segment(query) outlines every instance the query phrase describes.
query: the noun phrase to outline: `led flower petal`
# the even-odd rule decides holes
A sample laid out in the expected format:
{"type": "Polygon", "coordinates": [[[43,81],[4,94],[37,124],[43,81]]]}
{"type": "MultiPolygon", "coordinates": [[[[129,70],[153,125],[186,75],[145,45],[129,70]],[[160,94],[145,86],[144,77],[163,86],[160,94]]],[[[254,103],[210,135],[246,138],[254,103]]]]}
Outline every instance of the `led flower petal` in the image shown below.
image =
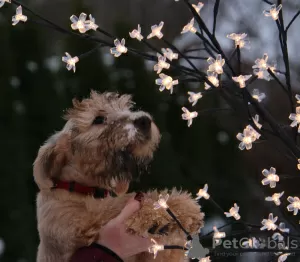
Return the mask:
{"type": "Polygon", "coordinates": [[[173,80],[172,77],[169,76],[162,73],[163,74],[159,74],[160,79],[156,79],[155,82],[158,85],[160,85],[159,91],[163,91],[165,89],[170,90],[171,95],[173,92],[173,87],[174,85],[178,85],[178,80],[173,80]]]}
{"type": "Polygon", "coordinates": [[[282,254],[279,256],[277,261],[279,262],[283,262],[286,261],[288,256],[292,254],[290,253],[286,253],[282,254]]]}
{"type": "Polygon", "coordinates": [[[266,97],[265,93],[260,93],[258,89],[253,89],[252,93],[252,97],[257,100],[259,101],[257,102],[262,102],[262,100],[266,98],[266,97]]]}
{"type": "Polygon", "coordinates": [[[167,194],[164,196],[160,194],[159,197],[158,201],[153,204],[154,206],[154,210],[161,208],[166,209],[168,208],[167,201],[169,197],[169,194],[167,194]]]}
{"type": "Polygon", "coordinates": [[[209,255],[208,257],[202,258],[199,259],[199,262],[211,262],[210,257],[209,255]]]}
{"type": "Polygon", "coordinates": [[[20,21],[25,22],[26,22],[28,18],[26,18],[28,17],[22,14],[22,6],[18,6],[16,9],[16,15],[12,17],[12,24],[13,26],[17,25],[20,21]]]}
{"type": "Polygon", "coordinates": [[[250,45],[249,47],[249,41],[245,39],[247,36],[248,35],[244,33],[240,34],[233,33],[228,35],[227,34],[227,38],[231,39],[235,41],[235,45],[236,49],[238,46],[240,49],[245,48],[249,49],[250,45]]]}
{"type": "Polygon", "coordinates": [[[183,34],[189,32],[196,33],[197,31],[197,30],[194,26],[194,18],[192,18],[189,23],[184,26],[181,32],[181,34],[183,34]]]}
{"type": "MultiPolygon", "coordinates": [[[[208,74],[207,79],[215,86],[213,87],[217,87],[219,86],[219,82],[218,75],[216,72],[208,71],[207,72],[207,76],[208,74]]],[[[205,81],[205,84],[204,89],[207,90],[211,88],[211,86],[207,83],[205,81]]]]}
{"type": "Polygon", "coordinates": [[[110,49],[111,54],[115,55],[114,56],[114,57],[118,57],[122,55],[120,54],[127,53],[127,48],[125,46],[125,40],[124,37],[121,41],[121,42],[117,39],[114,40],[114,45],[116,46],[110,49]]]}
{"type": "Polygon", "coordinates": [[[240,88],[244,88],[246,85],[246,83],[245,82],[250,79],[252,75],[240,75],[237,77],[232,77],[232,78],[235,82],[239,83],[240,88]]]}
{"type": "Polygon", "coordinates": [[[71,23],[72,21],[71,28],[74,30],[79,30],[80,33],[86,33],[87,29],[87,26],[86,21],[87,15],[85,13],[81,13],[79,17],[79,19],[77,16],[73,15],[70,17],[71,23]]]}
{"type": "Polygon", "coordinates": [[[75,74],[76,68],[76,64],[79,60],[79,58],[77,56],[73,57],[72,58],[70,54],[66,52],[65,55],[67,56],[62,57],[62,61],[66,63],[67,64],[66,67],[68,71],[72,70],[72,68],[75,74]]]}
{"type": "Polygon", "coordinates": [[[290,229],[285,227],[285,223],[281,222],[279,225],[278,229],[282,232],[287,233],[289,233],[290,230],[288,230],[290,229]]]}
{"type": "Polygon", "coordinates": [[[163,48],[161,49],[163,54],[168,60],[172,61],[174,59],[178,59],[178,54],[173,52],[170,48],[163,48]]]}
{"type": "Polygon", "coordinates": [[[297,99],[297,103],[300,104],[300,95],[298,94],[296,94],[295,97],[297,99]]]}
{"type": "Polygon", "coordinates": [[[275,193],[270,197],[266,197],[265,200],[268,201],[273,201],[278,207],[281,203],[280,198],[283,196],[284,192],[284,191],[280,193],[275,193]]]}
{"type": "Polygon", "coordinates": [[[234,202],[234,207],[230,208],[229,212],[225,212],[223,213],[227,216],[225,217],[233,217],[237,220],[238,220],[242,217],[239,214],[239,206],[235,203],[234,202]]]}
{"type": "Polygon", "coordinates": [[[276,5],[275,3],[273,6],[272,4],[270,10],[264,10],[263,13],[266,17],[272,17],[273,20],[277,20],[279,16],[279,13],[282,8],[282,5],[281,4],[277,6],[276,5]]]}
{"type": "Polygon", "coordinates": [[[273,234],[272,237],[273,240],[283,241],[284,239],[284,237],[279,233],[277,232],[273,234]]]}
{"type": "Polygon", "coordinates": [[[262,219],[264,220],[260,223],[262,223],[263,227],[260,228],[260,230],[265,230],[267,229],[268,231],[273,230],[273,231],[277,229],[277,225],[275,224],[278,218],[279,217],[276,217],[274,218],[272,213],[270,213],[268,219],[262,219]]]}
{"type": "Polygon", "coordinates": [[[268,62],[267,64],[268,59],[268,55],[266,52],[263,56],[263,58],[259,59],[259,58],[255,60],[255,65],[252,66],[253,69],[267,70],[269,67],[268,62]]]}
{"type": "Polygon", "coordinates": [[[94,19],[90,13],[89,17],[89,21],[88,19],[85,23],[87,31],[89,30],[93,30],[96,31],[99,26],[95,23],[95,17],[94,19]]]}
{"type": "Polygon", "coordinates": [[[0,0],[0,8],[4,6],[3,5],[6,3],[4,2],[11,3],[11,0],[0,0]]]}
{"type": "Polygon", "coordinates": [[[216,58],[217,59],[215,59],[211,57],[207,59],[208,64],[209,62],[209,67],[208,71],[216,72],[218,74],[222,74],[223,72],[223,66],[225,63],[225,61],[219,53],[216,58]]]}
{"type": "Polygon", "coordinates": [[[202,98],[202,96],[201,92],[197,93],[192,92],[188,92],[189,96],[188,101],[189,99],[190,104],[191,102],[193,107],[196,103],[197,103],[200,98],[202,98]]]}
{"type": "Polygon", "coordinates": [[[208,190],[208,186],[209,185],[205,184],[203,189],[199,189],[199,190],[197,194],[196,200],[198,200],[202,198],[202,197],[207,200],[208,198],[209,200],[210,196],[207,192],[208,190]]]}
{"type": "Polygon", "coordinates": [[[287,200],[291,203],[291,204],[287,206],[288,211],[292,212],[293,210],[293,214],[296,215],[297,215],[300,208],[300,199],[297,197],[293,197],[289,196],[287,200]]]}
{"type": "Polygon", "coordinates": [[[217,227],[215,226],[213,227],[214,233],[213,238],[216,244],[220,243],[221,239],[221,238],[225,238],[226,237],[226,233],[224,232],[222,232],[218,231],[217,227]]]}
{"type": "Polygon", "coordinates": [[[255,237],[251,237],[253,238],[249,238],[248,240],[242,242],[242,246],[245,248],[259,248],[260,244],[259,239],[258,241],[255,237]]]}
{"type": "Polygon", "coordinates": [[[252,143],[256,141],[260,136],[260,134],[250,125],[248,125],[243,131],[243,133],[238,133],[236,137],[238,137],[236,138],[242,142],[239,145],[239,149],[242,150],[246,149],[249,150],[252,148],[252,143]]]}
{"type": "Polygon", "coordinates": [[[298,159],[298,162],[297,167],[299,171],[300,169],[300,159],[298,159]]]}
{"type": "Polygon", "coordinates": [[[276,183],[279,182],[279,177],[280,176],[276,175],[276,169],[272,167],[271,167],[269,172],[267,169],[264,169],[262,172],[262,173],[266,178],[263,179],[262,182],[263,185],[267,185],[270,184],[270,188],[274,188],[276,187],[276,183]]]}
{"type": "Polygon", "coordinates": [[[157,244],[157,242],[153,239],[151,239],[151,242],[154,244],[148,248],[149,253],[153,253],[154,255],[154,259],[155,259],[158,253],[158,251],[160,251],[164,250],[164,245],[161,245],[157,244]]]}
{"type": "Polygon", "coordinates": [[[129,32],[129,34],[131,38],[135,38],[139,41],[140,41],[144,38],[141,33],[141,28],[139,24],[138,23],[138,28],[133,30],[132,32],[129,32]]]}
{"type": "Polygon", "coordinates": [[[184,113],[182,115],[182,119],[184,120],[188,120],[188,127],[190,127],[193,121],[193,118],[195,118],[199,115],[198,114],[196,111],[192,112],[190,112],[187,108],[183,107],[182,106],[182,110],[184,113]]]}
{"type": "Polygon", "coordinates": [[[160,39],[164,36],[163,35],[161,31],[164,24],[164,23],[162,20],[159,25],[155,25],[151,26],[151,31],[152,31],[147,37],[147,39],[149,39],[156,36],[156,37],[160,39]]]}
{"type": "Polygon", "coordinates": [[[298,133],[300,133],[300,124],[299,126],[300,122],[300,107],[296,107],[296,113],[291,113],[289,117],[290,120],[294,120],[293,121],[290,125],[291,127],[295,127],[295,126],[299,125],[298,129],[298,133]]]}
{"type": "Polygon", "coordinates": [[[268,71],[267,70],[255,69],[254,68],[253,72],[257,77],[259,79],[263,79],[267,81],[270,81],[271,79],[271,77],[268,71]]]}
{"type": "Polygon", "coordinates": [[[154,65],[154,71],[157,71],[158,75],[163,69],[169,69],[170,65],[170,64],[166,62],[166,57],[161,55],[158,53],[157,55],[158,59],[158,63],[154,65]]]}
{"type": "Polygon", "coordinates": [[[192,5],[195,10],[198,14],[200,14],[200,10],[203,8],[204,4],[202,2],[198,2],[198,4],[197,5],[193,4],[192,5]]]}

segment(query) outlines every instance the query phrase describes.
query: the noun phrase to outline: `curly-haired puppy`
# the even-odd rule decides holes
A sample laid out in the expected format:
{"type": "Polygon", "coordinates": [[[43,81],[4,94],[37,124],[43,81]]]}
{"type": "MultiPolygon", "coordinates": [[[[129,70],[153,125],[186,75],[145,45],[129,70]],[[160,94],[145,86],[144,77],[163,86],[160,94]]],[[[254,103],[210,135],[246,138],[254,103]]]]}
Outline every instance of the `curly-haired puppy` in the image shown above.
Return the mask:
{"type": "MultiPolygon", "coordinates": [[[[119,214],[132,194],[126,194],[133,175],[146,168],[151,160],[160,140],[160,134],[150,115],[142,111],[132,112],[133,103],[129,95],[118,96],[114,93],[99,93],[92,91],[90,97],[81,101],[73,100],[73,108],[69,109],[65,115],[66,123],[63,129],[50,137],[40,149],[34,164],[34,178],[40,190],[37,199],[37,212],[40,241],[37,262],[67,262],[78,247],[88,246],[99,238],[100,228],[119,214]],[[96,193],[107,192],[102,190],[108,190],[117,196],[109,195],[98,199],[96,193]]],[[[159,194],[156,190],[146,193],[141,205],[141,209],[125,222],[130,232],[141,236],[155,238],[159,243],[183,245],[185,237],[176,224],[163,209],[153,210],[153,204],[158,198],[159,194]]],[[[189,232],[196,233],[203,224],[203,216],[197,203],[191,199],[189,194],[172,190],[168,204],[182,224],[189,232]]],[[[175,262],[184,261],[184,250],[166,250],[158,254],[156,261],[170,261],[175,262]]],[[[133,257],[126,261],[153,261],[153,254],[143,253],[133,257]]]]}

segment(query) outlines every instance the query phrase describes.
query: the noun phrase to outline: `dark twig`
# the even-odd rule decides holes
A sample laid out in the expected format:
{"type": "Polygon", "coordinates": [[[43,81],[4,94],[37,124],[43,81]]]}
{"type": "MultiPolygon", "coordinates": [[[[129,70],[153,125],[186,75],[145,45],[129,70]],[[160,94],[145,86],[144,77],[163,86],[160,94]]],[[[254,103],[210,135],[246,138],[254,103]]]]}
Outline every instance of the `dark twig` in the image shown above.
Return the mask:
{"type": "Polygon", "coordinates": [[[219,9],[220,0],[216,0],[214,7],[214,14],[213,29],[213,34],[215,37],[216,25],[217,17],[219,9]]]}
{"type": "Polygon", "coordinates": [[[290,27],[296,19],[300,14],[300,9],[294,16],[288,25],[285,30],[285,32],[289,32],[288,31],[290,27]]]}

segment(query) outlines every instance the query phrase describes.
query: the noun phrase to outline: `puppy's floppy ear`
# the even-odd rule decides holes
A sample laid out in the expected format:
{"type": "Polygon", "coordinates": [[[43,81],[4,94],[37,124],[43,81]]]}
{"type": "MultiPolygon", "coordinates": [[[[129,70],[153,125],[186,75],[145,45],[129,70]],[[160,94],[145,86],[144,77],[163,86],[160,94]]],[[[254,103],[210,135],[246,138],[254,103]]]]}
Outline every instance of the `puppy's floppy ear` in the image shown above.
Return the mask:
{"type": "Polygon", "coordinates": [[[53,185],[53,179],[59,177],[61,173],[62,168],[67,164],[70,159],[71,151],[70,137],[70,133],[61,131],[61,132],[55,134],[49,138],[46,142],[40,149],[37,157],[34,163],[34,178],[36,182],[40,189],[50,189],[53,185]]]}

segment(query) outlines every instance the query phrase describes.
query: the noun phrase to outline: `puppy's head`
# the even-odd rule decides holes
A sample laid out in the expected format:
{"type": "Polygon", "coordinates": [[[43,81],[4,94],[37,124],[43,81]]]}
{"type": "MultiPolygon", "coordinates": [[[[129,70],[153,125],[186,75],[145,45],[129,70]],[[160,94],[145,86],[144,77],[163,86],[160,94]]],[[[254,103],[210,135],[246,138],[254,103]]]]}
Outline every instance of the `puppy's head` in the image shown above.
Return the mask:
{"type": "Polygon", "coordinates": [[[150,115],[142,111],[131,111],[133,103],[129,95],[124,95],[120,96],[115,93],[106,93],[100,94],[92,90],[90,97],[81,101],[73,100],[73,108],[67,110],[65,117],[67,122],[62,130],[51,137],[46,142],[40,149],[34,164],[34,174],[35,180],[41,189],[53,186],[53,180],[58,179],[69,181],[74,181],[92,186],[112,187],[116,187],[120,184],[129,182],[134,174],[138,173],[149,164],[158,145],[160,138],[159,132],[150,115]]]}

